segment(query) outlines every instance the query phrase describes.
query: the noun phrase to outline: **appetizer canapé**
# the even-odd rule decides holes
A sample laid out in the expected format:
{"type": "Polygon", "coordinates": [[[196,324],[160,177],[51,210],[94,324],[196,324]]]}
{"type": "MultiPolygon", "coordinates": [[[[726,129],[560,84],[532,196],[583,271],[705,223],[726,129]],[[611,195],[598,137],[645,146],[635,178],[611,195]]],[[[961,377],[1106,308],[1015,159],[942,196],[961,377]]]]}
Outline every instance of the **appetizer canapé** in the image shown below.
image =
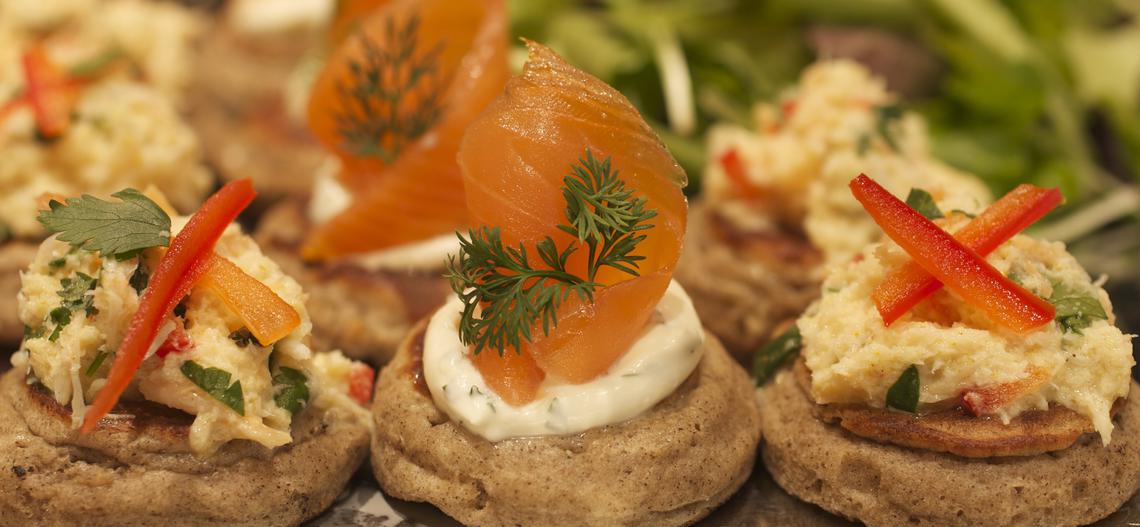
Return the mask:
{"type": "MultiPolygon", "coordinates": [[[[297,204],[286,204],[268,213],[257,236],[273,251],[273,257],[298,275],[313,296],[311,305],[318,339],[351,355],[386,362],[414,322],[440,306],[449,288],[441,277],[446,255],[458,247],[454,231],[470,223],[456,154],[465,129],[502,88],[508,75],[506,12],[502,0],[399,0],[365,12],[338,45],[314,85],[309,106],[309,120],[316,137],[335,156],[330,170],[316,181],[307,216],[297,204]]],[[[333,28],[352,27],[346,20],[333,28]]]]}
{"type": "MultiPolygon", "coordinates": [[[[87,12],[93,2],[6,2],[0,8],[0,234],[0,295],[11,300],[19,290],[18,271],[28,265],[45,233],[34,218],[41,194],[75,195],[88,192],[103,196],[127,186],[142,188],[155,184],[181,209],[189,210],[198,205],[212,183],[208,172],[201,163],[197,138],[183,123],[173,102],[185,84],[187,55],[197,28],[197,19],[175,5],[123,0],[105,2],[87,12]]],[[[1,302],[0,307],[0,343],[14,348],[22,333],[14,302],[1,302]]]]}
{"type": "Polygon", "coordinates": [[[822,285],[822,295],[778,343],[757,355],[756,371],[762,382],[799,350],[802,357],[791,371],[782,372],[760,391],[766,442],[763,458],[776,481],[790,492],[833,512],[873,525],[1087,525],[1117,510],[1140,486],[1140,393],[1129,375],[1133,364],[1131,338],[1115,327],[1112,307],[1100,281],[1093,281],[1060,242],[1048,242],[1017,233],[1062,202],[1059,191],[1023,185],[977,214],[941,209],[932,203],[913,209],[864,175],[851,181],[851,191],[891,240],[867,246],[850,264],[833,267],[822,285]]]}
{"type": "Polygon", "coordinates": [[[325,34],[335,10],[357,3],[343,0],[231,0],[226,2],[203,39],[194,64],[194,80],[190,90],[191,106],[190,121],[201,137],[206,156],[224,181],[248,177],[253,180],[263,201],[269,202],[286,197],[303,198],[310,192],[314,177],[325,160],[325,153],[307,128],[305,110],[312,83],[329,48],[325,34]]]}
{"type": "Polygon", "coordinates": [[[399,498],[432,503],[463,523],[474,525],[688,525],[727,500],[750,474],[759,437],[758,416],[750,382],[713,336],[705,334],[685,291],[670,278],[681,249],[686,219],[685,174],[630,103],[611,87],[572,67],[547,48],[528,42],[530,57],[523,71],[471,126],[460,150],[468,207],[477,226],[462,234],[460,251],[449,260],[448,273],[456,295],[411,334],[381,376],[374,406],[373,469],[384,491],[399,498]]]}
{"type": "Polygon", "coordinates": [[[0,473],[0,517],[39,524],[294,525],[316,515],[331,504],[366,453],[369,429],[366,409],[372,385],[372,370],[337,353],[315,353],[309,346],[310,325],[301,289],[230,222],[254,197],[248,179],[225,186],[189,218],[170,215],[162,197],[124,189],[107,202],[90,196],[51,202],[38,220],[56,235],[44,242],[23,277],[19,312],[28,329],[21,350],[12,357],[14,369],[0,378],[0,465],[13,468],[0,473]]]}
{"type": "Polygon", "coordinates": [[[756,130],[724,125],[711,129],[708,140],[710,155],[705,175],[702,202],[695,207],[690,228],[691,240],[678,268],[678,279],[692,294],[702,318],[735,355],[745,358],[769,337],[775,325],[795,317],[816,297],[825,265],[846,262],[868,243],[879,240],[879,231],[843,187],[854,172],[875,173],[891,191],[902,192],[921,187],[949,209],[973,210],[990,199],[982,183],[930,157],[925,128],[919,117],[903,111],[881,81],[853,61],[818,62],[805,70],[798,86],[784,95],[778,104],[761,104],[754,111],[756,130]]]}

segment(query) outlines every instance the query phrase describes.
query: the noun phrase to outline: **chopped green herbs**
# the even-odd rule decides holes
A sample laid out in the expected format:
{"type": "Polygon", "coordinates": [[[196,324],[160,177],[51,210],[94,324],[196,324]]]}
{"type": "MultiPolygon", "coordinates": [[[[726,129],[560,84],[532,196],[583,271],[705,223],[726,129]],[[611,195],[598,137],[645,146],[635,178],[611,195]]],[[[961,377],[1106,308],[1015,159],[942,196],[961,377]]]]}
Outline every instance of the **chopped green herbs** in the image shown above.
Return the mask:
{"type": "Polygon", "coordinates": [[[129,280],[129,285],[135,290],[137,294],[142,295],[143,291],[149,286],[150,275],[149,271],[140,257],[136,270],[133,272],[129,280]]]}
{"type": "Polygon", "coordinates": [[[72,321],[71,313],[71,309],[67,307],[59,307],[52,310],[49,314],[49,320],[56,325],[48,338],[49,341],[54,342],[58,340],[63,328],[67,326],[72,321]]]}
{"type": "Polygon", "coordinates": [[[943,218],[944,214],[937,206],[934,199],[927,191],[917,188],[912,188],[906,200],[906,204],[921,214],[928,219],[933,220],[943,218]]]}
{"type": "Polygon", "coordinates": [[[46,332],[46,328],[43,326],[33,328],[30,326],[24,325],[24,336],[25,340],[37,338],[42,338],[46,332]]]}
{"type": "Polygon", "coordinates": [[[1108,316],[1098,299],[1090,293],[1073,289],[1060,282],[1053,282],[1053,292],[1048,300],[1056,309],[1055,320],[1063,331],[1081,334],[1082,330],[1089,327],[1094,320],[1107,320],[1108,316]]]}
{"type": "Polygon", "coordinates": [[[272,381],[275,388],[274,399],[277,406],[295,414],[307,405],[310,395],[307,385],[307,378],[301,371],[287,367],[281,367],[278,374],[273,377],[272,381]]]}
{"type": "Polygon", "coordinates": [[[886,398],[886,407],[913,413],[917,413],[920,391],[920,381],[919,372],[916,365],[912,365],[903,372],[895,383],[889,388],[886,398]]]}
{"type": "Polygon", "coordinates": [[[180,370],[189,380],[208,394],[232,409],[240,415],[244,415],[244,399],[240,380],[230,384],[231,374],[215,367],[205,368],[193,361],[188,360],[182,364],[180,370]]]}
{"type": "Polygon", "coordinates": [[[656,211],[645,209],[646,199],[634,197],[613,168],[610,159],[598,160],[588,148],[580,161],[563,180],[563,193],[567,206],[564,212],[569,223],[558,228],[577,237],[588,249],[587,277],[576,276],[567,270],[567,259],[580,248],[573,242],[561,250],[549,235],[533,246],[543,265],[535,267],[525,246],[511,247],[503,245],[500,228],[484,226],[459,236],[460,250],[458,257],[449,257],[446,276],[464,304],[459,329],[461,340],[477,354],[489,347],[502,354],[509,348],[519,352],[522,340],[531,341],[533,326],[541,320],[543,333],[548,334],[557,323],[557,308],[572,296],[591,301],[598,284],[594,279],[601,267],[609,267],[637,277],[638,263],[645,257],[631,254],[646,237],[643,232],[653,226],[645,222],[656,216],[656,211]]]}
{"type": "Polygon", "coordinates": [[[98,371],[100,367],[109,355],[108,351],[100,350],[91,363],[85,371],[86,376],[90,377],[95,375],[98,371]]]}
{"type": "Polygon", "coordinates": [[[66,266],[67,262],[67,257],[61,257],[51,260],[48,265],[50,269],[54,270],[58,270],[66,266]]]}
{"type": "Polygon", "coordinates": [[[244,327],[231,333],[229,337],[238,347],[245,348],[252,344],[259,345],[260,344],[248,329],[244,327]]]}
{"type": "Polygon", "coordinates": [[[904,113],[902,107],[896,104],[878,106],[874,108],[876,119],[876,131],[878,134],[890,148],[896,152],[901,152],[900,147],[894,135],[894,127],[897,121],[901,120],[904,113]]]}
{"type": "Polygon", "coordinates": [[[758,386],[762,385],[782,366],[791,358],[798,354],[802,348],[802,338],[798,325],[793,325],[782,334],[765,345],[753,357],[753,375],[758,386]]]}
{"type": "Polygon", "coordinates": [[[57,294],[62,298],[62,306],[73,310],[82,308],[88,316],[94,315],[96,311],[93,304],[94,296],[88,293],[93,292],[98,285],[98,279],[80,272],[71,277],[62,279],[60,283],[62,288],[57,294]]]}
{"type": "Polygon", "coordinates": [[[122,50],[116,47],[112,47],[89,59],[83,61],[69,68],[68,71],[69,76],[87,78],[94,77],[100,74],[108,67],[125,56],[122,50]]]}
{"type": "Polygon", "coordinates": [[[67,199],[65,204],[54,200],[50,202],[50,210],[40,212],[38,220],[49,232],[58,233],[57,238],[79,248],[123,260],[136,255],[141,251],[148,248],[168,245],[170,240],[171,221],[168,215],[155,203],[137,190],[127,189],[111,195],[121,201],[115,202],[105,201],[89,195],[67,199]]]}

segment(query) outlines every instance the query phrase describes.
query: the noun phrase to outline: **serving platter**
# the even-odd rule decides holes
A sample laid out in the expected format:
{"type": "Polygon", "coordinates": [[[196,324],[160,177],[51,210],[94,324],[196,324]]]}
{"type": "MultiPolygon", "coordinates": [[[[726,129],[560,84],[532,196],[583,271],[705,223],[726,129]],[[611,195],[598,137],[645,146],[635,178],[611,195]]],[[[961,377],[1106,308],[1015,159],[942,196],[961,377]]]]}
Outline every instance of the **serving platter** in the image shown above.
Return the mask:
{"type": "MultiPolygon", "coordinates": [[[[701,527],[853,527],[857,525],[828,513],[819,508],[801,501],[784,492],[771,478],[761,463],[757,463],[752,476],[741,490],[727,503],[697,525],[701,527]]],[[[355,477],[351,488],[331,510],[310,523],[308,527],[463,527],[435,508],[427,505],[400,501],[384,495],[365,466],[355,477]]],[[[1140,493],[1111,516],[1095,524],[1094,527],[1140,527],[1140,493]]]]}

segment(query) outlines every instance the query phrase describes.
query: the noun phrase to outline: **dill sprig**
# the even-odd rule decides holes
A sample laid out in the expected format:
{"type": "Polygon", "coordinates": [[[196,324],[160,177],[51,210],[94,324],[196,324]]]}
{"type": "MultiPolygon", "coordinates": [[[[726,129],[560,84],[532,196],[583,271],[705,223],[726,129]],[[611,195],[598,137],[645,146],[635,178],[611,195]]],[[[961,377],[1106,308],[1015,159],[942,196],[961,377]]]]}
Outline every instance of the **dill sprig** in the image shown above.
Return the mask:
{"type": "Polygon", "coordinates": [[[419,16],[413,13],[402,26],[390,15],[386,21],[382,47],[362,31],[357,33],[363,50],[363,59],[349,61],[350,77],[348,82],[337,82],[336,88],[343,110],[334,115],[338,130],[347,148],[361,157],[376,157],[386,164],[394,162],[405,147],[428,131],[442,116],[442,100],[445,83],[437,63],[445,45],[441,41],[425,52],[418,52],[419,16]]]}
{"type": "Polygon", "coordinates": [[[646,237],[644,231],[653,226],[647,222],[656,216],[656,211],[645,209],[646,199],[634,197],[612,166],[610,157],[599,161],[587,147],[584,155],[563,180],[563,195],[566,202],[565,216],[569,223],[557,228],[578,238],[561,250],[550,235],[533,244],[542,266],[536,268],[526,245],[508,246],[502,242],[500,227],[483,227],[469,231],[467,236],[458,233],[461,248],[457,257],[450,257],[447,266],[447,277],[464,305],[460,318],[459,333],[461,340],[477,354],[489,347],[502,355],[509,347],[520,353],[522,340],[533,341],[533,327],[540,321],[544,336],[557,324],[557,310],[572,296],[592,303],[595,291],[602,285],[595,279],[601,267],[610,267],[636,277],[643,256],[631,254],[646,237]],[[568,260],[579,248],[579,242],[588,249],[587,276],[577,276],[567,269],[568,260]]]}

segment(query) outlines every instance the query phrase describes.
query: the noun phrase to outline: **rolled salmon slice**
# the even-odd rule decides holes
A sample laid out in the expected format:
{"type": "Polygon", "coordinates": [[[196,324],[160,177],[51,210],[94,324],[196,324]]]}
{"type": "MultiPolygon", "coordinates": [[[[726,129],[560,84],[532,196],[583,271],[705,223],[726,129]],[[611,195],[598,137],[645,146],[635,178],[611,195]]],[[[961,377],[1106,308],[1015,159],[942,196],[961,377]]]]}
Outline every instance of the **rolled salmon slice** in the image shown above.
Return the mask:
{"type": "Polygon", "coordinates": [[[309,123],[318,140],[342,160],[341,180],[355,197],[350,207],[311,232],[303,251],[308,259],[321,259],[394,246],[448,233],[469,223],[462,187],[463,180],[455,158],[465,129],[501,90],[508,77],[506,8],[502,0],[398,0],[386,3],[366,17],[338,46],[314,85],[309,108],[309,123]]]}
{"type": "MultiPolygon", "coordinates": [[[[522,73],[508,81],[505,93],[489,105],[484,113],[470,126],[459,152],[470,213],[477,224],[501,227],[504,243],[532,245],[547,235],[553,237],[561,248],[575,240],[555,227],[566,223],[562,181],[589,150],[596,159],[609,159],[621,180],[658,213],[634,254],[645,256],[637,277],[607,268],[596,277],[603,286],[595,294],[594,303],[572,299],[560,307],[557,327],[545,338],[537,327],[535,340],[520,354],[507,350],[510,360],[493,360],[482,355],[499,356],[493,351],[483,351],[475,363],[490,386],[513,385],[519,362],[530,360],[549,378],[570,383],[584,383],[605,372],[638,338],[669,283],[680,251],[686,220],[687,204],[681,189],[687,180],[683,171],[630,102],[612,87],[573,67],[548,48],[528,41],[529,59],[522,73]]],[[[585,276],[585,250],[579,250],[568,266],[578,276],[585,276]]],[[[530,395],[512,393],[512,398],[523,403],[534,398],[538,385],[530,395]]]]}

